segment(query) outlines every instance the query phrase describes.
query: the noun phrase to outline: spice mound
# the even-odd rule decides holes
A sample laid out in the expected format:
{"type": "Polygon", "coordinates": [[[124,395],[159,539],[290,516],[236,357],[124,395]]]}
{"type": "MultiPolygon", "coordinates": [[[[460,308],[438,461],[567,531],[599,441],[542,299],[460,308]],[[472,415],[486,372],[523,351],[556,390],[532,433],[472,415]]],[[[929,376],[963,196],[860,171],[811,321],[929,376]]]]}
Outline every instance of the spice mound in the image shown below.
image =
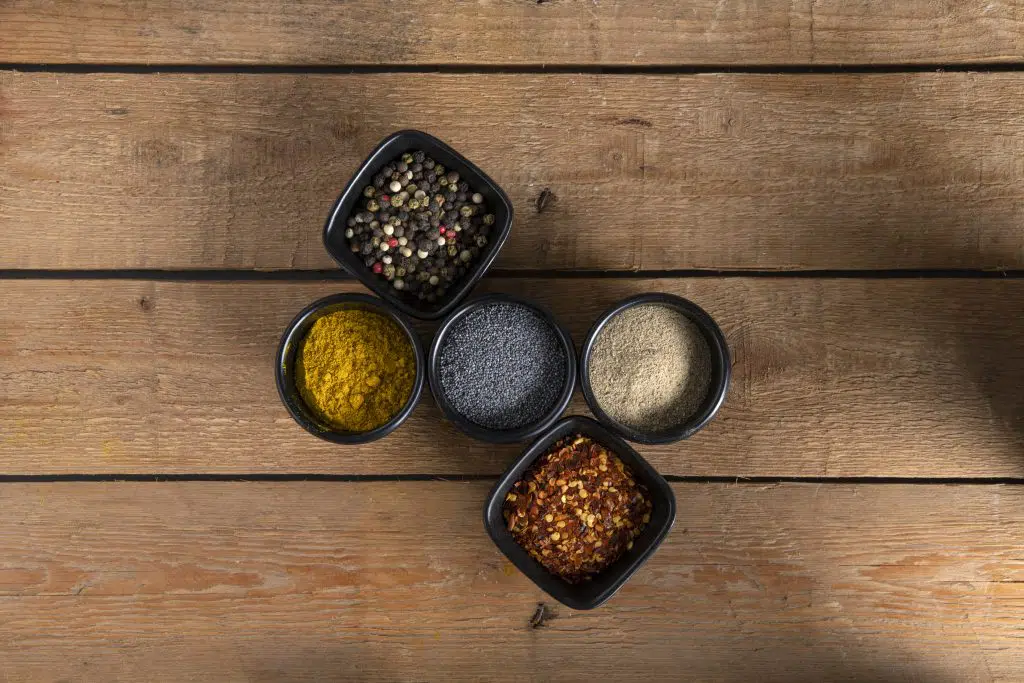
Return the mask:
{"type": "Polygon", "coordinates": [[[590,357],[589,378],[594,397],[601,408],[613,419],[633,429],[650,432],[661,432],[681,424],[691,417],[700,407],[708,393],[711,379],[711,352],[705,337],[690,318],[674,308],[657,304],[639,304],[626,309],[612,318],[604,327],[595,341],[590,357]]]}
{"type": "Polygon", "coordinates": [[[578,434],[559,441],[527,471],[506,496],[503,511],[507,526],[513,537],[530,555],[549,571],[570,583],[577,583],[601,572],[632,547],[635,539],[650,520],[652,507],[645,487],[637,483],[630,469],[614,454],[591,438],[578,434]]]}
{"type": "Polygon", "coordinates": [[[456,321],[446,334],[438,356],[438,376],[443,394],[453,408],[469,420],[486,428],[498,430],[516,429],[537,421],[554,408],[565,386],[568,370],[564,349],[556,331],[550,323],[528,307],[513,303],[500,302],[482,306],[467,313],[456,321]]]}
{"type": "Polygon", "coordinates": [[[385,165],[373,178],[372,184],[364,186],[362,203],[347,220],[345,235],[352,253],[362,257],[366,267],[390,283],[392,289],[413,301],[432,304],[442,299],[453,285],[470,271],[489,242],[496,217],[485,204],[484,196],[461,178],[458,172],[444,167],[421,151],[408,152],[385,165]]]}
{"type": "Polygon", "coordinates": [[[375,429],[387,423],[402,409],[412,392],[416,371],[413,347],[405,333],[393,320],[381,314],[361,309],[348,309],[327,314],[314,323],[304,339],[297,355],[296,380],[300,394],[306,403],[324,422],[337,429],[349,432],[363,432],[375,429]]]}

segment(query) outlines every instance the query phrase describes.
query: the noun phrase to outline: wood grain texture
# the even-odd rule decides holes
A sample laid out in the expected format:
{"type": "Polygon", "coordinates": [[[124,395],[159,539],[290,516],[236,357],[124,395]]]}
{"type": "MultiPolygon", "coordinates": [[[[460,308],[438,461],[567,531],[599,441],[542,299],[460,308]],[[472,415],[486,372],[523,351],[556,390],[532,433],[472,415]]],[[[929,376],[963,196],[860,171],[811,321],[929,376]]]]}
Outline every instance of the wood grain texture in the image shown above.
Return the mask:
{"type": "Polygon", "coordinates": [[[600,670],[603,680],[777,680],[992,681],[1024,678],[1024,566],[1021,559],[1024,488],[1003,486],[675,485],[679,511],[675,527],[657,554],[605,607],[580,613],[555,605],[504,559],[481,528],[480,510],[491,483],[397,482],[343,484],[171,483],[7,484],[0,491],[0,671],[11,681],[205,680],[216,681],[345,680],[433,680],[584,681],[600,670]],[[554,617],[541,628],[528,627],[538,601],[553,607],[554,617]]]}
{"type": "MultiPolygon", "coordinates": [[[[512,292],[546,304],[566,325],[579,345],[597,315],[621,297],[657,289],[684,295],[705,307],[722,325],[734,354],[733,382],[726,404],[714,422],[686,443],[640,449],[666,475],[1024,477],[1024,281],[724,278],[672,279],[487,279],[479,290],[512,292]]],[[[478,444],[443,422],[428,393],[402,430],[382,441],[348,449],[316,439],[294,424],[279,402],[274,385],[273,358],[281,332],[293,316],[310,301],[332,292],[360,290],[348,283],[188,283],[101,281],[4,281],[0,319],[0,472],[7,474],[64,473],[181,473],[492,474],[502,472],[521,447],[478,444]]],[[[569,413],[586,411],[578,393],[569,413]]]]}
{"type": "Polygon", "coordinates": [[[351,2],[264,0],[256,4],[232,0],[211,5],[195,0],[155,0],[141,6],[128,0],[55,3],[44,0],[10,0],[0,5],[0,61],[61,63],[232,64],[319,64],[680,65],[936,63],[1021,60],[1024,56],[1024,8],[1016,1],[955,0],[938,4],[919,0],[891,3],[878,0],[769,2],[699,0],[683,5],[666,0],[638,3],[625,0],[464,2],[413,0],[394,6],[359,0],[351,2]]]}
{"type": "Polygon", "coordinates": [[[516,224],[497,266],[515,269],[719,269],[1024,268],[1024,118],[1024,75],[1014,73],[638,76],[596,75],[183,75],[4,73],[0,81],[0,268],[177,268],[314,269],[334,267],[319,238],[328,209],[363,157],[388,133],[407,126],[425,129],[453,143],[507,189],[517,209],[516,224]],[[538,213],[537,197],[547,187],[555,197],[538,213]]]}

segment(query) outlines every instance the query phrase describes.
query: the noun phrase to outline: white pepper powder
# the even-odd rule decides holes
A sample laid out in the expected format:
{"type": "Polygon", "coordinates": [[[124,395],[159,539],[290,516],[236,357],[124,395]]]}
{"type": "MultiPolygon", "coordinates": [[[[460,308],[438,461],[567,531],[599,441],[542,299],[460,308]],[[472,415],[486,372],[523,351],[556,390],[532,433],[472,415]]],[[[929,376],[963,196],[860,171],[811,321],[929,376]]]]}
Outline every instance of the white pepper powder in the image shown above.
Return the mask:
{"type": "Polygon", "coordinates": [[[589,377],[594,397],[602,409],[615,420],[635,430],[658,433],[679,425],[692,416],[699,408],[707,395],[711,378],[711,353],[707,342],[700,330],[689,317],[673,308],[658,304],[640,304],[626,309],[607,322],[595,341],[590,358],[589,377]]]}

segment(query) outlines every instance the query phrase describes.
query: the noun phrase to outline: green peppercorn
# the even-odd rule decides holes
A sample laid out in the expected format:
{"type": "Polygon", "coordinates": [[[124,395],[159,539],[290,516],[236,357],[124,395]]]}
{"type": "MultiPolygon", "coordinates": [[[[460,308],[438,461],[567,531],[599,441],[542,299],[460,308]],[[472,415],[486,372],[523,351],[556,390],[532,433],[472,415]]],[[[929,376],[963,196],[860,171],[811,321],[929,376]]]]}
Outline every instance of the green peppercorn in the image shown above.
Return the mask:
{"type": "Polygon", "coordinates": [[[379,203],[374,199],[370,199],[367,203],[366,207],[369,211],[374,212],[379,211],[380,207],[379,203]]]}
{"type": "Polygon", "coordinates": [[[447,247],[447,253],[449,257],[454,258],[459,252],[458,247],[454,244],[449,244],[447,247]]]}
{"type": "Polygon", "coordinates": [[[463,205],[459,211],[460,215],[467,218],[473,215],[474,211],[473,207],[468,205],[463,205]]]}
{"type": "Polygon", "coordinates": [[[436,164],[433,170],[437,175],[440,178],[444,173],[445,175],[445,168],[444,166],[440,164],[436,164]]]}
{"type": "Polygon", "coordinates": [[[364,188],[363,193],[364,197],[370,198],[374,196],[376,191],[372,185],[369,185],[364,188]]]}
{"type": "Polygon", "coordinates": [[[410,199],[407,204],[408,208],[411,210],[416,210],[420,208],[420,202],[416,199],[410,199]]]}
{"type": "Polygon", "coordinates": [[[483,218],[483,225],[493,225],[495,222],[495,216],[492,214],[486,214],[483,218]]]}
{"type": "Polygon", "coordinates": [[[402,154],[401,161],[406,164],[412,164],[414,160],[414,154],[406,152],[408,153],[402,154]]]}

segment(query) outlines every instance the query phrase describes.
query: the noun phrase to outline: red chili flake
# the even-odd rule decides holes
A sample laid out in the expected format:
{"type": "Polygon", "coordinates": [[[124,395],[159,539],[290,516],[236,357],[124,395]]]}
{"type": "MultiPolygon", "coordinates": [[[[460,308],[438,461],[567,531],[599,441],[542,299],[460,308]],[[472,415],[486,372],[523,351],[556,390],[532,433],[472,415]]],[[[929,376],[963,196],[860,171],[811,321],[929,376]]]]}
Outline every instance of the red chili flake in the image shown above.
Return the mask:
{"type": "Polygon", "coordinates": [[[646,488],[637,482],[630,468],[608,449],[586,436],[577,434],[561,440],[531,467],[506,495],[503,511],[508,528],[515,540],[546,569],[570,583],[588,579],[599,573],[633,547],[633,542],[650,521],[652,508],[646,488]]]}
{"type": "Polygon", "coordinates": [[[373,272],[377,274],[381,273],[383,268],[382,264],[380,262],[376,262],[372,267],[373,272]]]}

